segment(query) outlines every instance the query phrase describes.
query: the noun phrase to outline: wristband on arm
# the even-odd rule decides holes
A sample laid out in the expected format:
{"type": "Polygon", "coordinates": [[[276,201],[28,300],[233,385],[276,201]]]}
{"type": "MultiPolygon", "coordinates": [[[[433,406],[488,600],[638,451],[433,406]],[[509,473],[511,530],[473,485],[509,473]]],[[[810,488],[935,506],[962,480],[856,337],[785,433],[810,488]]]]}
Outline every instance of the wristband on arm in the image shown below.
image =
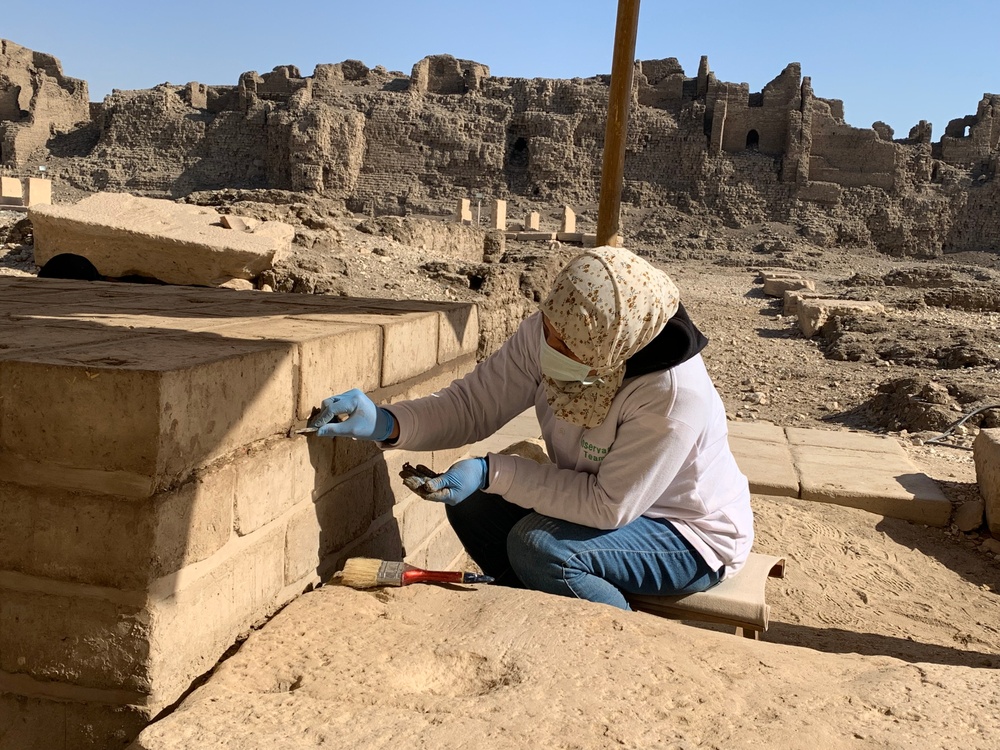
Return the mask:
{"type": "Polygon", "coordinates": [[[396,423],[392,413],[381,407],[377,407],[375,430],[371,438],[377,442],[386,442],[393,432],[396,423]]]}

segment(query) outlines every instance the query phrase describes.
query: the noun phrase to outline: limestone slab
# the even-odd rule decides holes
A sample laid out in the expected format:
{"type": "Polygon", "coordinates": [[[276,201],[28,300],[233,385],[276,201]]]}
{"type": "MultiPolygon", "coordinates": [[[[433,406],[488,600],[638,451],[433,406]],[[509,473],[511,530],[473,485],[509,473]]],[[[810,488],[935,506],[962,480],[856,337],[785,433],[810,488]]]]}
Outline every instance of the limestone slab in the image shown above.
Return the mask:
{"type": "Polygon", "coordinates": [[[758,270],[758,279],[763,282],[776,279],[802,279],[801,272],[785,268],[762,268],[758,270]]]}
{"type": "Polygon", "coordinates": [[[108,750],[112,748],[124,748],[143,728],[150,720],[152,714],[141,706],[112,704],[93,701],[56,699],[42,696],[26,696],[5,690],[0,680],[0,750],[26,750],[30,748],[43,748],[47,750],[108,750]]]}
{"type": "Polygon", "coordinates": [[[437,312],[395,312],[359,309],[356,313],[311,313],[304,315],[302,319],[361,324],[373,324],[382,328],[381,374],[381,387],[390,386],[417,376],[433,368],[437,363],[441,323],[437,312]]]}
{"type": "Polygon", "coordinates": [[[17,178],[5,176],[0,176],[0,205],[22,205],[23,188],[21,180],[17,178]]]}
{"type": "Polygon", "coordinates": [[[80,587],[77,594],[18,590],[0,586],[0,670],[14,675],[21,674],[38,680],[59,682],[86,687],[115,689],[130,692],[138,700],[151,691],[153,679],[149,657],[150,616],[140,602],[128,604],[94,596],[91,590],[80,587]]]}
{"type": "Polygon", "coordinates": [[[800,479],[801,499],[851,506],[887,516],[937,526],[948,525],[951,513],[951,503],[932,479],[920,471],[906,457],[893,454],[809,445],[792,445],[791,450],[800,479]]]}
{"type": "Polygon", "coordinates": [[[464,557],[465,551],[460,541],[446,519],[436,527],[428,536],[421,545],[413,549],[407,549],[405,561],[413,565],[427,569],[440,570],[455,569],[456,564],[464,557]]]}
{"type": "Polygon", "coordinates": [[[815,291],[815,281],[808,279],[772,278],[764,281],[763,292],[766,296],[775,297],[783,297],[786,291],[797,290],[815,291]]]}
{"type": "Polygon", "coordinates": [[[116,193],[98,193],[72,205],[35,205],[28,210],[34,229],[35,262],[41,266],[60,254],[74,254],[88,260],[106,277],[147,276],[172,284],[191,284],[214,286],[229,279],[252,279],[289,252],[295,229],[282,222],[264,222],[252,232],[234,232],[222,226],[220,214],[209,208],[116,193]]]}
{"type": "Polygon", "coordinates": [[[860,481],[858,467],[837,468],[813,466],[801,467],[801,499],[825,502],[857,508],[882,515],[934,526],[947,526],[952,512],[951,504],[934,481],[925,474],[915,471],[903,474],[875,469],[865,473],[860,481]]]}
{"type": "Polygon", "coordinates": [[[420,549],[443,523],[447,524],[446,513],[446,506],[442,503],[425,500],[412,493],[411,497],[394,508],[393,515],[398,525],[403,547],[403,552],[407,557],[411,557],[411,551],[420,549]]]}
{"type": "Polygon", "coordinates": [[[295,401],[293,385],[294,349],[281,342],[223,339],[209,335],[174,336],[163,334],[85,345],[66,352],[30,352],[17,361],[0,361],[0,392],[4,392],[4,417],[0,427],[0,472],[8,479],[30,485],[52,484],[58,487],[144,498],[177,478],[245,444],[286,430],[293,419],[295,401]]]}
{"type": "Polygon", "coordinates": [[[148,701],[150,705],[164,707],[177,699],[195,678],[209,671],[242,634],[271,614],[297,593],[286,591],[284,576],[284,549],[285,535],[283,526],[272,526],[246,537],[233,537],[229,544],[210,558],[157,581],[150,587],[148,611],[152,627],[147,644],[153,689],[148,701]]]}
{"type": "Polygon", "coordinates": [[[365,468],[339,483],[315,502],[300,504],[289,521],[285,538],[284,565],[285,581],[290,582],[316,572],[322,560],[362,536],[375,519],[374,477],[373,468],[365,468]]]}
{"type": "Polygon", "coordinates": [[[24,205],[30,207],[38,205],[46,205],[51,204],[52,188],[52,181],[44,178],[27,178],[25,181],[25,188],[24,205]]]}
{"type": "Polygon", "coordinates": [[[791,427],[784,428],[790,446],[809,446],[870,453],[886,454],[908,460],[907,455],[897,440],[889,436],[885,436],[837,430],[822,430],[791,427]]]}
{"type": "Polygon", "coordinates": [[[233,499],[238,472],[227,466],[203,473],[181,486],[143,500],[75,492],[47,487],[30,487],[0,482],[0,570],[126,590],[144,589],[151,581],[210,556],[226,543],[232,531],[233,499]]]}
{"type": "Polygon", "coordinates": [[[730,438],[778,443],[788,443],[784,428],[769,422],[757,421],[751,422],[731,421],[726,424],[730,438]]]}
{"type": "Polygon", "coordinates": [[[810,337],[816,334],[830,318],[849,314],[870,317],[877,317],[885,314],[885,308],[881,303],[870,301],[815,299],[804,298],[799,301],[798,312],[800,330],[804,336],[810,337]]]}
{"type": "Polygon", "coordinates": [[[1000,428],[982,429],[974,442],[973,447],[977,481],[985,506],[985,513],[988,526],[993,535],[1000,535],[1000,428]]]}
{"type": "Polygon", "coordinates": [[[217,330],[219,334],[228,338],[241,338],[288,342],[296,346],[298,367],[297,382],[296,417],[299,421],[309,419],[314,407],[319,407],[324,398],[355,387],[369,393],[381,386],[382,348],[382,327],[374,323],[356,324],[286,316],[267,320],[266,326],[255,320],[233,324],[217,330]]]}
{"type": "Polygon", "coordinates": [[[823,298],[823,294],[821,293],[804,290],[786,290],[783,294],[782,314],[786,316],[797,316],[799,311],[799,305],[802,299],[814,299],[823,298]]]}
{"type": "Polygon", "coordinates": [[[788,497],[798,497],[800,491],[798,475],[788,445],[782,442],[737,438],[730,436],[730,447],[740,469],[748,479],[751,493],[788,497]]]}

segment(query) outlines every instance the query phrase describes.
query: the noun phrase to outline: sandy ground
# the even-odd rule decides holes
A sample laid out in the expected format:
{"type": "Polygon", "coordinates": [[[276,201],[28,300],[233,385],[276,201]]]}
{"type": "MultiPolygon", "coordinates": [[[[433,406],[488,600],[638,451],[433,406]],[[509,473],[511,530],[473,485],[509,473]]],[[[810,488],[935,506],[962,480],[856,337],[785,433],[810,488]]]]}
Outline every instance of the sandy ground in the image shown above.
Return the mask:
{"type": "Polygon", "coordinates": [[[146,730],[135,747],[149,750],[349,747],[360,748],[719,748],[995,748],[1000,746],[1000,600],[995,569],[936,531],[850,509],[786,499],[755,498],[760,550],[784,553],[789,561],[785,580],[768,583],[773,623],[762,641],[584,602],[495,587],[412,587],[368,593],[331,585],[301,597],[256,634],[174,713],[146,730]]]}

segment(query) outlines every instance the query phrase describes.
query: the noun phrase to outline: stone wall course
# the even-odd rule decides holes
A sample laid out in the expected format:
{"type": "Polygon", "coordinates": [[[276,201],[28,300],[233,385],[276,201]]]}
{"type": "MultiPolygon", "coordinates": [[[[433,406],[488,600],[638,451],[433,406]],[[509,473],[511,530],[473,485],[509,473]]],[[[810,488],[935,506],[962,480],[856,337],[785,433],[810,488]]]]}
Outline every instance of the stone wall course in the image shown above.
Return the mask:
{"type": "Polygon", "coordinates": [[[227,542],[232,531],[233,499],[237,476],[228,466],[220,470],[202,471],[180,487],[143,500],[0,483],[0,555],[0,569],[61,580],[125,589],[142,589],[151,581],[211,555],[227,542]]]}
{"type": "Polygon", "coordinates": [[[215,336],[139,336],[79,347],[75,351],[27,354],[19,361],[0,361],[0,389],[8,395],[0,440],[0,462],[7,478],[32,484],[39,482],[37,467],[60,467],[50,478],[57,486],[144,498],[193,470],[250,442],[286,430],[293,420],[295,405],[293,387],[294,350],[281,342],[223,340],[215,336]],[[77,416],[72,421],[62,418],[68,412],[77,416]]]}

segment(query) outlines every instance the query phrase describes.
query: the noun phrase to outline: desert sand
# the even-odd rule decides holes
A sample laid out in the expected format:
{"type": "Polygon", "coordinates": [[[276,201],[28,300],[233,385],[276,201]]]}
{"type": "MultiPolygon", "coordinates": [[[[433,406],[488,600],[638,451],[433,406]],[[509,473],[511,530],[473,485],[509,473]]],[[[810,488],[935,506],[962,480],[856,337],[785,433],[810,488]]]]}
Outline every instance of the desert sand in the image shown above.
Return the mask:
{"type": "Polygon", "coordinates": [[[146,729],[134,747],[155,750],[190,748],[522,748],[995,748],[1000,745],[1000,605],[994,568],[986,570],[975,552],[957,547],[940,532],[854,510],[787,499],[756,497],[759,549],[787,556],[786,579],[767,584],[773,622],[762,641],[597,604],[496,587],[414,586],[368,592],[329,584],[299,598],[253,636],[170,716],[146,729]]]}

